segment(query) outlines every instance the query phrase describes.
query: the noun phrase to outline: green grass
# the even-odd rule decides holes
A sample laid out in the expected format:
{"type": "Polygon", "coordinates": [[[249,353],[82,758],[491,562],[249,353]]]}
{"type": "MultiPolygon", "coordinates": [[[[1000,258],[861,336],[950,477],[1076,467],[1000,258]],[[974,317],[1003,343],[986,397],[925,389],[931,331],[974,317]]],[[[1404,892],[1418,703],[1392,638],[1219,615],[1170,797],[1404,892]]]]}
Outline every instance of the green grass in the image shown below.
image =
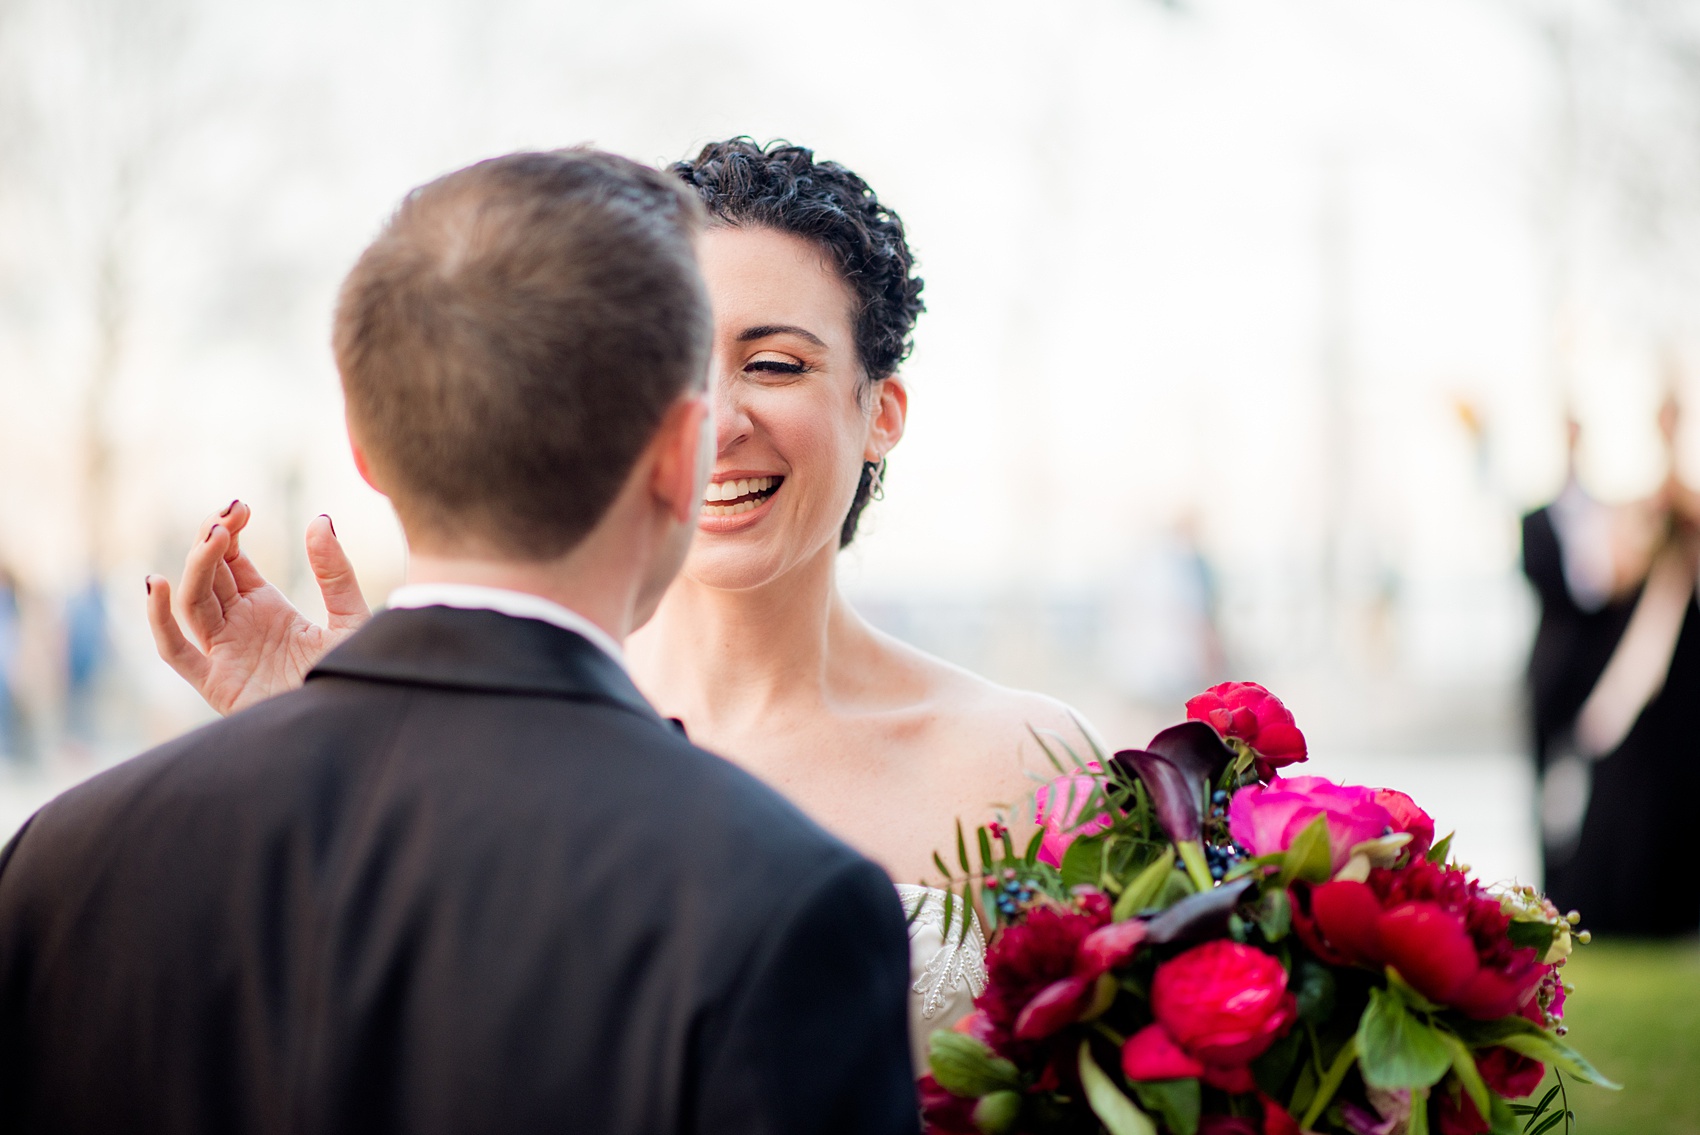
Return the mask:
{"type": "Polygon", "coordinates": [[[1624,1085],[1620,1093],[1566,1080],[1578,1135],[1700,1135],[1700,944],[1691,940],[1675,944],[1600,941],[1577,949],[1562,973],[1577,988],[1566,1005],[1567,1041],[1583,1053],[1602,1073],[1624,1085]]]}

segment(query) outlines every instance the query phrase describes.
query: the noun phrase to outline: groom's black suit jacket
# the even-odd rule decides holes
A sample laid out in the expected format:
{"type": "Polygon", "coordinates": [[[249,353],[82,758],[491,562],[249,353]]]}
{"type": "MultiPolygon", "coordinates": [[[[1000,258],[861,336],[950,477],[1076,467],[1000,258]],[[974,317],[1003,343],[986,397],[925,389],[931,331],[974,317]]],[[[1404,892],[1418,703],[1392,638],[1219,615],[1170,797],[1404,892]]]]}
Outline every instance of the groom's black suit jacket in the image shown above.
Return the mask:
{"type": "Polygon", "coordinates": [[[0,854],[0,1130],[115,1135],[240,1133],[913,1132],[918,1126],[906,1036],[907,941],[899,902],[887,878],[749,775],[690,744],[643,700],[618,665],[582,637],[545,623],[487,612],[431,608],[383,613],[318,666],[305,686],[122,764],[48,804],[0,854]]]}

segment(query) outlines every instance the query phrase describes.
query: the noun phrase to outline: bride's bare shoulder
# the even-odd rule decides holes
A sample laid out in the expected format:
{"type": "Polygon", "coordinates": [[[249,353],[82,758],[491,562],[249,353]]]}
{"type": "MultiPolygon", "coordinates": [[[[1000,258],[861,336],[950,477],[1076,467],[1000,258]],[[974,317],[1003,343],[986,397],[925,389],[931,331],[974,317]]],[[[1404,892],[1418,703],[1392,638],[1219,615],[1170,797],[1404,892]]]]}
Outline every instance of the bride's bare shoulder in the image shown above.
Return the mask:
{"type": "Polygon", "coordinates": [[[995,758],[1019,751],[1021,764],[1036,773],[1046,773],[1050,767],[1033,736],[1036,731],[1056,750],[1058,738],[1086,759],[1097,737],[1083,716],[1063,701],[1041,693],[1004,686],[974,672],[893,639],[891,645],[902,652],[905,664],[920,690],[932,725],[954,741],[950,747],[995,758]]]}

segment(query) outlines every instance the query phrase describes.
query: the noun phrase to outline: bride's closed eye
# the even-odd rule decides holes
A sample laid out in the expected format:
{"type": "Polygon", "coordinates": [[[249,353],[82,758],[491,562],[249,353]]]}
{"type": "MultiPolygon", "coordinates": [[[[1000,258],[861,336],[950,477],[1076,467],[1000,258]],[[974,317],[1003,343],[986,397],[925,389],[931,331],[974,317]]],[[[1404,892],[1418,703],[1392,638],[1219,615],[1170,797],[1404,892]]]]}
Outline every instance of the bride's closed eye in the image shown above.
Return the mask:
{"type": "Polygon", "coordinates": [[[743,369],[747,373],[765,374],[779,376],[799,376],[810,372],[813,368],[792,359],[759,356],[746,363],[743,369]]]}

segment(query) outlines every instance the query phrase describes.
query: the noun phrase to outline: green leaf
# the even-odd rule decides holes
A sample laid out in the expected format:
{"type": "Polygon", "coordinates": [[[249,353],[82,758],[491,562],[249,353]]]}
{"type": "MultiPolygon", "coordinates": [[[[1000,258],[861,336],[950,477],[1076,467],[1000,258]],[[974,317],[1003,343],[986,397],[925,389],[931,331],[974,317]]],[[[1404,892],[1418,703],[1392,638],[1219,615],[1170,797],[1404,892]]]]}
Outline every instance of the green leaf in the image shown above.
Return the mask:
{"type": "Polygon", "coordinates": [[[1331,874],[1332,858],[1326,817],[1319,814],[1290,842],[1279,878],[1280,885],[1285,886],[1296,879],[1319,883],[1327,881],[1331,874]]]}
{"type": "Polygon", "coordinates": [[[952,873],[945,863],[940,854],[936,850],[933,854],[933,860],[935,865],[939,871],[941,876],[941,880],[948,880],[952,878],[952,873]]]}
{"type": "Polygon", "coordinates": [[[1621,1090],[1621,1085],[1604,1076],[1579,1053],[1548,1033],[1535,1031],[1511,1036],[1499,1042],[1502,1046],[1542,1062],[1551,1064],[1571,1074],[1577,1079],[1613,1091],[1621,1090]]]}
{"type": "Polygon", "coordinates": [[[1144,1108],[1157,1115],[1170,1135],[1196,1135],[1201,1111],[1201,1088],[1198,1080],[1193,1078],[1157,1081],[1132,1082],[1131,1086],[1144,1108]]]}
{"type": "Polygon", "coordinates": [[[941,935],[948,937],[949,929],[952,924],[956,906],[954,891],[947,886],[944,890],[943,910],[941,921],[941,935]]]}
{"type": "Polygon", "coordinates": [[[1411,1111],[1405,1135],[1429,1135],[1429,1093],[1425,1090],[1411,1092],[1411,1111]]]}
{"type": "Polygon", "coordinates": [[[1529,1130],[1528,1135],[1542,1135],[1553,1128],[1566,1118],[1567,1112],[1559,1111],[1549,1115],[1529,1130]]]}
{"type": "Polygon", "coordinates": [[[1289,983],[1295,995],[1298,1011],[1301,1019],[1312,1025],[1323,1025],[1334,1012],[1336,989],[1335,979],[1328,967],[1306,959],[1299,962],[1294,971],[1293,980],[1289,983]]]}
{"type": "Polygon", "coordinates": [[[1463,1021],[1456,1026],[1458,1033],[1473,1048],[1500,1045],[1540,1061],[1552,1064],[1579,1079],[1610,1090],[1621,1090],[1621,1086],[1605,1077],[1582,1056],[1557,1038],[1521,1016],[1510,1016],[1494,1021],[1485,1022],[1463,1021]]]}
{"type": "Polygon", "coordinates": [[[1116,901],[1113,911],[1113,918],[1119,922],[1153,905],[1173,867],[1175,860],[1175,852],[1172,845],[1165,848],[1159,856],[1136,875],[1116,901]]]}
{"type": "Polygon", "coordinates": [[[1508,927],[1508,937],[1514,945],[1520,948],[1534,948],[1537,952],[1537,957],[1545,957],[1558,932],[1558,927],[1543,921],[1529,921],[1513,920],[1508,927]]]}
{"type": "Polygon", "coordinates": [[[1114,1082],[1092,1059],[1089,1041],[1082,1041],[1078,1059],[1080,1077],[1091,1109],[1111,1135],[1159,1135],[1153,1121],[1121,1092],[1114,1082]]]}
{"type": "Polygon", "coordinates": [[[1035,865],[1040,848],[1046,833],[1045,829],[1041,829],[1035,832],[1025,850],[1022,858],[1026,866],[1031,867],[1035,865]]]}
{"type": "Polygon", "coordinates": [[[1446,860],[1455,833],[1450,833],[1432,845],[1426,856],[1426,860],[1432,864],[1443,864],[1446,860]]]}
{"type": "Polygon", "coordinates": [[[1019,1073],[1013,1063],[992,1053],[991,1049],[979,1041],[951,1030],[938,1030],[931,1034],[929,1041],[929,1061],[934,1077],[940,1085],[953,1094],[965,1098],[978,1098],[995,1091],[1020,1088],[1019,1073]]]}
{"type": "Polygon", "coordinates": [[[990,875],[993,869],[992,845],[987,830],[983,825],[977,828],[977,838],[983,871],[986,875],[990,875]]]}
{"type": "Polygon", "coordinates": [[[1189,877],[1200,892],[1211,890],[1214,884],[1208,868],[1206,857],[1201,843],[1196,840],[1178,841],[1175,845],[1185,866],[1189,877]]]}
{"type": "Polygon", "coordinates": [[[1490,1100],[1490,1111],[1486,1114],[1491,1126],[1490,1135],[1521,1135],[1521,1127],[1519,1119],[1511,1105],[1501,1097],[1492,1096],[1490,1100]]]}
{"type": "Polygon", "coordinates": [[[972,874],[972,869],[968,854],[961,821],[959,817],[956,821],[956,842],[958,854],[958,860],[964,875],[972,874]]]}
{"type": "Polygon", "coordinates": [[[1490,1113],[1490,1098],[1488,1089],[1482,1078],[1471,1050],[1457,1036],[1443,1030],[1437,1030],[1450,1055],[1453,1070],[1474,1104],[1479,1115],[1486,1116],[1490,1113]]]}
{"type": "Polygon", "coordinates": [[[1268,1095],[1275,1096],[1288,1081],[1299,1059],[1305,1036],[1303,1029],[1290,1029],[1284,1037],[1277,1041],[1251,1063],[1251,1069],[1258,1086],[1268,1095]]]}
{"type": "Polygon", "coordinates": [[[1066,892],[1079,885],[1097,885],[1100,879],[1102,855],[1104,841],[1103,837],[1083,837],[1075,840],[1064,854],[1060,870],[1062,886],[1066,892]]]}
{"type": "Polygon", "coordinates": [[[1450,1053],[1440,1033],[1411,1014],[1399,994],[1387,990],[1371,989],[1369,1002],[1360,1021],[1357,1037],[1360,1067],[1364,1080],[1371,1086],[1392,1090],[1426,1088],[1438,1082],[1451,1065],[1450,1053]]]}
{"type": "Polygon", "coordinates": [[[999,836],[1006,860],[1014,860],[1017,856],[1008,826],[1000,826],[999,836]]]}
{"type": "Polygon", "coordinates": [[[1286,889],[1272,889],[1264,894],[1257,907],[1257,923],[1266,941],[1273,943],[1279,941],[1287,935],[1291,926],[1291,902],[1286,889]]]}
{"type": "Polygon", "coordinates": [[[906,925],[912,925],[920,916],[931,897],[932,893],[931,889],[923,889],[913,906],[906,914],[906,925]]]}
{"type": "Polygon", "coordinates": [[[1359,1043],[1354,1036],[1341,1047],[1306,1108],[1300,1127],[1305,1130],[1310,1130],[1334,1096],[1352,1066],[1359,1058],[1359,1043]]]}

